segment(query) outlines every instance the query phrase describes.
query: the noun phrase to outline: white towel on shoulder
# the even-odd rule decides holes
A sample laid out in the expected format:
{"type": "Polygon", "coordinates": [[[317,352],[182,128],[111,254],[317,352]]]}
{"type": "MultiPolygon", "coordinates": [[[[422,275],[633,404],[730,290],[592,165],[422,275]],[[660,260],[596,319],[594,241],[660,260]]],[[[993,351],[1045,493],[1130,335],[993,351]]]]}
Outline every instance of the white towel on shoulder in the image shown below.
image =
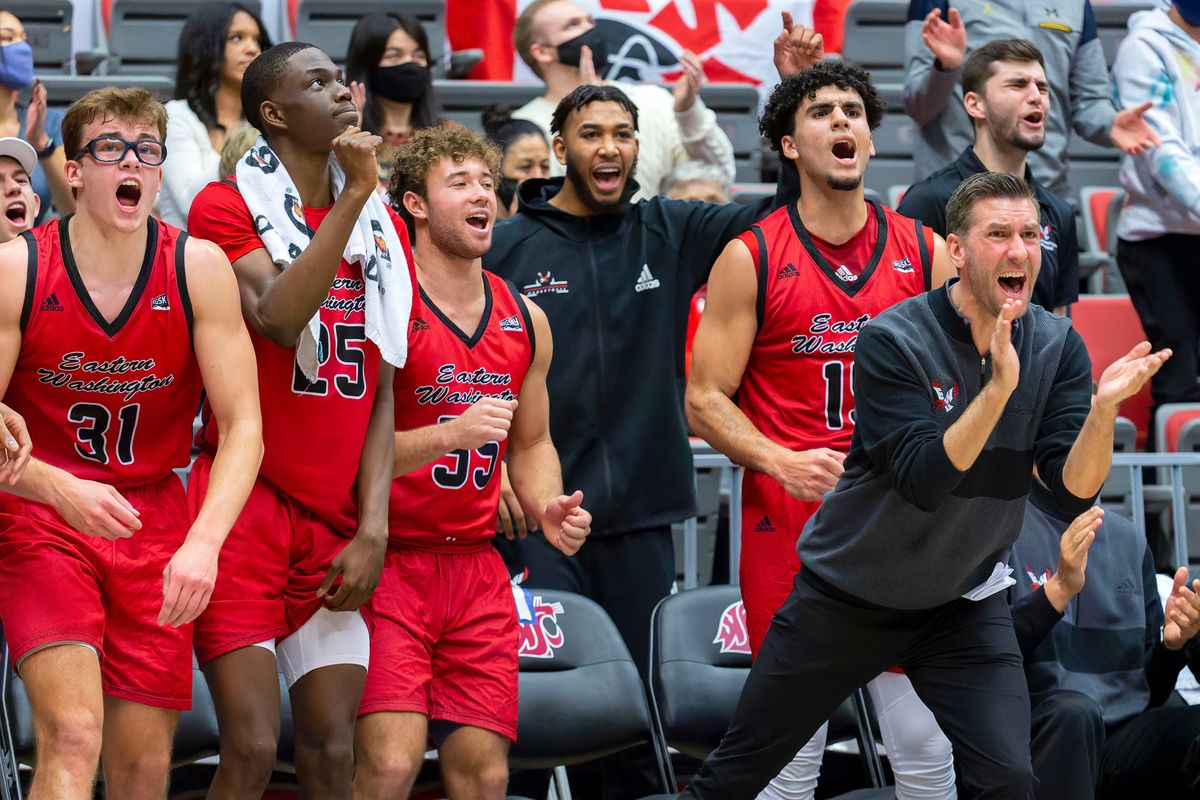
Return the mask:
{"type": "MultiPolygon", "coordinates": [[[[365,331],[368,338],[378,346],[383,360],[397,368],[404,367],[407,355],[407,333],[413,298],[413,290],[403,248],[386,207],[378,195],[373,193],[362,209],[343,253],[343,259],[361,265],[365,284],[365,331]]],[[[254,220],[257,232],[273,261],[282,269],[288,268],[310,242],[314,233],[307,225],[299,194],[285,168],[263,138],[259,137],[255,144],[237,164],[236,173],[238,187],[254,220]]],[[[319,313],[309,321],[296,346],[296,363],[310,381],[316,379],[318,367],[319,313]]],[[[334,199],[340,194],[345,184],[345,173],[332,153],[329,164],[334,199]]]]}

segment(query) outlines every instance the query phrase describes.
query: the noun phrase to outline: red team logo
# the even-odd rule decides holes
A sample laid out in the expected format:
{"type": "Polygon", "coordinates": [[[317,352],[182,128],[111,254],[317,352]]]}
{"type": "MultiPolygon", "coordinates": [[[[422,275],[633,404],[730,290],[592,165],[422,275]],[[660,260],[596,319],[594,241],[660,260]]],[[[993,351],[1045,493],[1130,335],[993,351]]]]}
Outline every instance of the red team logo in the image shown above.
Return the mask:
{"type": "Polygon", "coordinates": [[[931,386],[936,396],[934,403],[934,410],[942,410],[946,412],[952,411],[959,393],[959,388],[956,384],[948,389],[943,389],[940,381],[934,381],[931,386]]]}
{"type": "Polygon", "coordinates": [[[751,654],[744,603],[740,600],[725,608],[721,616],[717,633],[712,643],[720,645],[720,653],[751,654]]]}
{"type": "Polygon", "coordinates": [[[541,658],[554,658],[554,651],[563,645],[565,638],[564,633],[558,622],[558,615],[565,612],[560,602],[544,602],[540,596],[534,595],[532,605],[533,619],[531,623],[519,625],[520,637],[518,657],[541,658]]]}

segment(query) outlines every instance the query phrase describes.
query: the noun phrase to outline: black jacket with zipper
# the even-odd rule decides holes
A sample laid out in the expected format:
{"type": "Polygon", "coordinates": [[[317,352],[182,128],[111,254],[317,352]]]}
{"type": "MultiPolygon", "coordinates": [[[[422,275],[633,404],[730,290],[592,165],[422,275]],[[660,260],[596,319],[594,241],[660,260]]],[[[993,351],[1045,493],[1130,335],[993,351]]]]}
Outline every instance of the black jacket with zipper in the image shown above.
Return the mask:
{"type": "Polygon", "coordinates": [[[520,213],[496,227],[492,247],[484,257],[484,267],[511,281],[547,314],[555,350],[548,377],[551,431],[562,465],[565,489],[584,491],[584,505],[593,515],[593,535],[608,535],[674,523],[696,514],[692,459],[683,409],[685,340],[690,300],[726,244],[783,201],[797,197],[794,168],[773,199],[722,206],[657,197],[620,207],[616,213],[582,217],[565,213],[546,202],[560,190],[563,179],[530,180],[520,185],[520,213]]]}

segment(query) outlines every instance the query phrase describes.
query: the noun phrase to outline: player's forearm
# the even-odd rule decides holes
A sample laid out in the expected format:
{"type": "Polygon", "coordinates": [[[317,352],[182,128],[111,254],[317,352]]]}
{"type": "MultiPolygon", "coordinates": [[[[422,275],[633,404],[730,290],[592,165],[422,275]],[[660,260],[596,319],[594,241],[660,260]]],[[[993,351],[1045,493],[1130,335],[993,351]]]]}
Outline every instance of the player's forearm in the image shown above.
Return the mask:
{"type": "Polygon", "coordinates": [[[1099,492],[1111,469],[1113,438],[1117,409],[1100,407],[1094,402],[1069,453],[1062,472],[1062,483],[1064,488],[1077,498],[1091,498],[1099,492]]]}
{"type": "Polygon", "coordinates": [[[358,469],[359,536],[386,538],[388,527],[388,508],[393,471],[394,448],[393,443],[394,414],[391,387],[391,369],[383,371],[388,375],[385,387],[382,376],[375,400],[358,469]]]}
{"type": "Polygon", "coordinates": [[[522,507],[532,514],[540,526],[543,513],[550,502],[564,493],[559,459],[552,441],[548,436],[528,446],[519,447],[514,443],[510,444],[507,454],[509,480],[522,507]]]}
{"type": "Polygon", "coordinates": [[[394,446],[394,458],[391,475],[396,478],[406,475],[438,459],[456,449],[448,422],[404,431],[395,431],[393,436],[394,446]]]}
{"type": "Polygon", "coordinates": [[[291,265],[278,274],[258,299],[255,318],[258,331],[280,346],[293,347],[310,319],[314,316],[327,297],[331,285],[340,265],[346,245],[366,199],[348,190],[341,195],[309,243],[291,265]]]}
{"type": "Polygon", "coordinates": [[[219,550],[245,504],[257,476],[263,454],[261,419],[256,413],[230,420],[218,419],[219,440],[204,500],[188,533],[188,539],[202,542],[215,550],[219,550]]]}
{"type": "Polygon", "coordinates": [[[43,503],[56,507],[62,497],[62,487],[69,482],[78,480],[68,472],[33,458],[31,458],[22,476],[15,485],[0,485],[0,490],[25,499],[43,503]]]}
{"type": "Polygon", "coordinates": [[[975,462],[986,444],[1001,416],[1011,393],[998,388],[994,383],[985,386],[983,390],[969,405],[961,417],[946,430],[942,441],[943,447],[950,462],[960,472],[966,472],[975,462]]]}
{"type": "Polygon", "coordinates": [[[771,440],[759,431],[729,397],[719,390],[689,385],[686,397],[686,409],[688,421],[692,430],[717,450],[728,457],[735,463],[771,476],[781,455],[787,453],[786,449],[771,440]]]}

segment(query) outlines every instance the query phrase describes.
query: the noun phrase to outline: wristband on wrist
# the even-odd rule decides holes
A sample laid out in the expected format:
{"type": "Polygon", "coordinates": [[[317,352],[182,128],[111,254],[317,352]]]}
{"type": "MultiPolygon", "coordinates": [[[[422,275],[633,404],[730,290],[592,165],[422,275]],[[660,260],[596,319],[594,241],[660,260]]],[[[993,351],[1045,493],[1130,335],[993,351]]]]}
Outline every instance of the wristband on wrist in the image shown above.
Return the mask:
{"type": "Polygon", "coordinates": [[[48,138],[48,143],[45,148],[36,152],[37,157],[39,161],[49,157],[58,149],[58,145],[53,140],[48,138]]]}

